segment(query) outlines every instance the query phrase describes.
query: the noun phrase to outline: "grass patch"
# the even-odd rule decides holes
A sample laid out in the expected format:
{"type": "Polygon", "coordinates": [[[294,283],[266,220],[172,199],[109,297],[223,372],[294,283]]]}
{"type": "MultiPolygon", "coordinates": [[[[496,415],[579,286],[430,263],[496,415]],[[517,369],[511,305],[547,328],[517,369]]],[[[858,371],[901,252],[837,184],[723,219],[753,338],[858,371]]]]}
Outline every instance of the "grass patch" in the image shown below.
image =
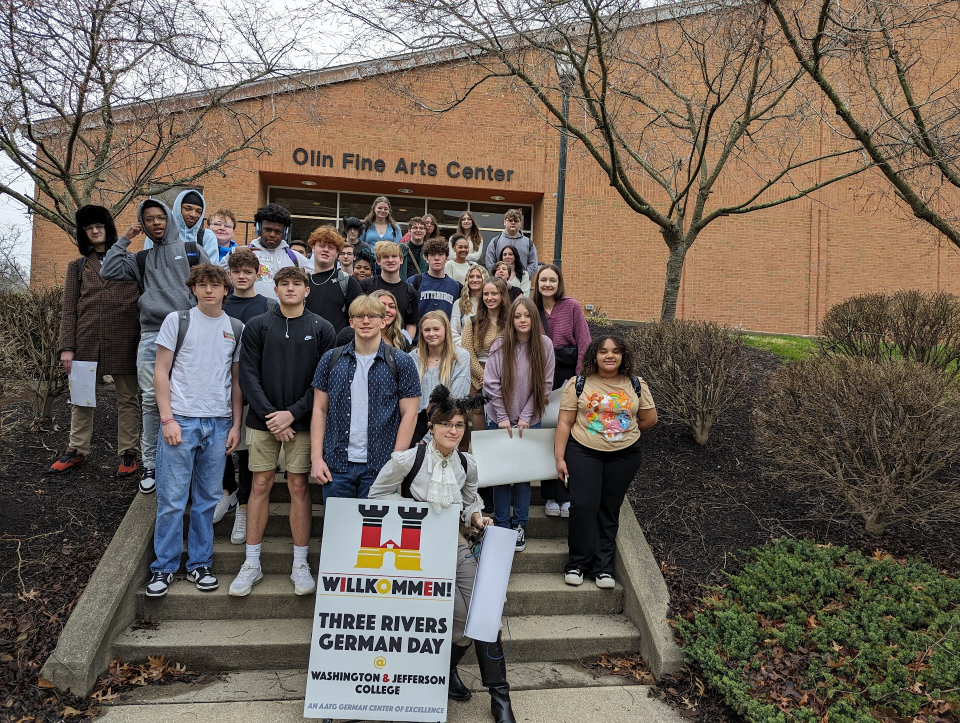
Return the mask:
{"type": "Polygon", "coordinates": [[[784,335],[779,336],[757,335],[743,334],[742,339],[747,346],[772,352],[785,361],[794,361],[806,359],[816,351],[816,339],[784,335]]]}

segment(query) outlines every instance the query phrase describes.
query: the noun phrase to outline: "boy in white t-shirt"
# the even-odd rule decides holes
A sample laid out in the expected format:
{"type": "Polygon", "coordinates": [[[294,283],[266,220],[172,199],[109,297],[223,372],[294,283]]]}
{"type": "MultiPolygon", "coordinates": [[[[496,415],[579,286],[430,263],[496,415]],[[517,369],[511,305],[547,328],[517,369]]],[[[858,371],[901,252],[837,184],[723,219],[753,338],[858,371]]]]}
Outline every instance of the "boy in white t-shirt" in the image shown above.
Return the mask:
{"type": "Polygon", "coordinates": [[[158,333],[154,384],[161,425],[157,451],[156,486],[158,507],[154,541],[156,559],[151,566],[152,575],[146,589],[146,597],[163,597],[179,568],[183,545],[183,519],[188,501],[192,498],[188,540],[187,578],[202,591],[216,590],[219,581],[212,575],[213,513],[220,495],[226,456],[239,446],[243,401],[238,382],[238,362],[242,324],[224,313],[221,306],[232,284],[224,268],[205,262],[192,267],[186,284],[197,299],[196,308],[171,313],[165,318],[158,333]]]}

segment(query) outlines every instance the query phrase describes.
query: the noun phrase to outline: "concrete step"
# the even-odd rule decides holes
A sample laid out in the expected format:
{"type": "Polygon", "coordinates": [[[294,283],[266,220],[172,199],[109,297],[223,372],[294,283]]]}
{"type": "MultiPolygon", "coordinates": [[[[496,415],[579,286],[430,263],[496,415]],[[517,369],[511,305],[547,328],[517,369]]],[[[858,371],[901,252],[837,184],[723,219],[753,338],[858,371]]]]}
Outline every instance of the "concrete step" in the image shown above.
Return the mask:
{"type": "MultiPolygon", "coordinates": [[[[250,595],[243,598],[230,597],[227,591],[236,571],[219,572],[220,587],[215,591],[202,592],[184,578],[176,580],[165,597],[155,599],[147,598],[142,588],[137,595],[137,618],[156,621],[219,619],[224,620],[291,618],[311,618],[314,611],[314,596],[295,596],[289,576],[289,562],[286,571],[276,574],[266,574],[250,595]]],[[[619,586],[613,590],[600,590],[590,582],[576,588],[566,585],[559,573],[549,574],[514,574],[509,581],[505,611],[507,616],[601,614],[617,614],[623,611],[623,590],[619,586]]]]}
{"type": "MultiPolygon", "coordinates": [[[[130,629],[117,638],[113,646],[113,654],[131,662],[146,661],[147,657],[162,654],[168,659],[186,664],[189,669],[200,670],[275,669],[306,668],[308,661],[312,620],[303,619],[223,620],[183,620],[160,623],[155,629],[130,629]]],[[[508,663],[552,660],[571,661],[606,652],[623,652],[640,649],[640,634],[623,615],[573,615],[511,617],[503,632],[508,663]]],[[[255,603],[257,598],[253,594],[249,599],[255,603]]]]}

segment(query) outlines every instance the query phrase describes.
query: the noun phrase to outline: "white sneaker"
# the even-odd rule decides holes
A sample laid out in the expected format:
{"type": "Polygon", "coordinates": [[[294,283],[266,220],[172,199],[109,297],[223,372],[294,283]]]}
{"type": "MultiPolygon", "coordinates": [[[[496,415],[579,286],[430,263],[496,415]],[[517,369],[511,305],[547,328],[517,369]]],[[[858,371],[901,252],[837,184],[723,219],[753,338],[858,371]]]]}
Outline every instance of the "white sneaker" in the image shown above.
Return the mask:
{"type": "Polygon", "coordinates": [[[230,494],[223,494],[217,503],[214,511],[213,522],[215,524],[221,521],[228,512],[236,508],[238,504],[237,495],[237,490],[230,494]]]}
{"type": "Polygon", "coordinates": [[[584,579],[583,573],[578,568],[565,573],[564,580],[566,584],[573,586],[578,586],[582,584],[584,579]]]}
{"type": "Polygon", "coordinates": [[[290,578],[294,585],[296,595],[303,596],[312,594],[316,588],[316,584],[310,572],[309,564],[305,563],[301,563],[292,567],[292,572],[290,578]]]}
{"type": "Polygon", "coordinates": [[[605,589],[615,589],[615,580],[611,575],[604,573],[600,573],[595,576],[595,583],[598,588],[605,589]]]}
{"type": "Polygon", "coordinates": [[[230,539],[232,544],[238,545],[246,543],[246,536],[247,506],[240,506],[237,509],[230,539]]]}
{"type": "Polygon", "coordinates": [[[561,507],[556,501],[551,499],[546,501],[545,506],[545,515],[549,517],[557,517],[561,516],[561,507]]]}
{"type": "Polygon", "coordinates": [[[560,508],[560,517],[565,518],[569,518],[570,514],[570,503],[569,501],[562,504],[560,508]]]}
{"type": "Polygon", "coordinates": [[[263,574],[259,566],[254,567],[249,565],[245,562],[242,566],[237,576],[230,585],[229,592],[230,596],[244,597],[250,594],[252,587],[263,579],[263,574]]]}

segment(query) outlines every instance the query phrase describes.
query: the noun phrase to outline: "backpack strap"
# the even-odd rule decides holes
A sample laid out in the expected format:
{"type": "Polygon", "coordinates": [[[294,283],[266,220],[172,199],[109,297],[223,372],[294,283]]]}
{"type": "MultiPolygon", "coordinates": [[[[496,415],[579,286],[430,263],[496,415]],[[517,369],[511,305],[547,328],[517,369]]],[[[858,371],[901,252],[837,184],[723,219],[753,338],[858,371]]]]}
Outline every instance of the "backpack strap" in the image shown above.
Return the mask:
{"type": "Polygon", "coordinates": [[[466,457],[464,453],[458,449],[457,454],[460,461],[465,474],[468,469],[467,461],[466,457]]]}
{"type": "Polygon", "coordinates": [[[336,364],[342,356],[344,352],[346,344],[342,346],[338,346],[335,348],[333,350],[330,362],[328,366],[328,374],[332,371],[336,364]]]}
{"type": "Polygon", "coordinates": [[[146,259],[150,249],[146,249],[140,251],[135,254],[135,259],[139,274],[140,279],[139,284],[141,292],[144,290],[145,282],[146,259]]]}
{"type": "Polygon", "coordinates": [[[585,385],[586,376],[582,373],[576,377],[575,384],[575,388],[577,399],[582,395],[585,385]]]}
{"type": "Polygon", "coordinates": [[[292,262],[296,268],[299,268],[299,262],[295,252],[287,246],[285,249],[287,255],[292,262]]]}
{"type": "Polygon", "coordinates": [[[401,483],[400,489],[402,497],[409,498],[413,498],[410,490],[412,482],[422,467],[425,458],[426,450],[426,445],[422,444],[418,444],[416,448],[416,453],[413,465],[401,483]]]}
{"type": "Polygon", "coordinates": [[[640,379],[634,375],[631,379],[634,390],[639,399],[642,395],[641,396],[642,389],[642,385],[640,379]]]}
{"type": "Polygon", "coordinates": [[[399,383],[399,375],[396,358],[396,351],[395,347],[388,345],[384,345],[385,353],[385,361],[394,378],[395,383],[399,383]]]}
{"type": "Polygon", "coordinates": [[[419,292],[421,284],[422,276],[422,272],[414,276],[412,282],[410,282],[414,289],[419,292]]]}
{"type": "Polygon", "coordinates": [[[76,275],[77,275],[77,280],[78,290],[82,289],[82,274],[87,260],[86,256],[81,256],[78,260],[76,275]]]}
{"type": "Polygon", "coordinates": [[[245,325],[238,319],[227,316],[229,318],[234,336],[234,353],[239,343],[242,337],[242,333],[245,325]]]}
{"type": "Polygon", "coordinates": [[[279,302],[275,299],[269,297],[265,297],[267,313],[271,313],[275,311],[279,306],[279,302]]]}
{"type": "MultiPolygon", "coordinates": [[[[178,326],[177,337],[171,365],[171,374],[176,358],[184,343],[190,323],[190,310],[182,310],[178,312],[178,326]]],[[[232,317],[230,317],[232,322],[232,317]]]]}
{"type": "Polygon", "coordinates": [[[346,305],[347,290],[348,290],[350,276],[346,272],[339,268],[338,268],[337,272],[340,289],[345,301],[342,306],[341,312],[345,314],[347,310],[346,305]]]}
{"type": "Polygon", "coordinates": [[[187,257],[189,267],[194,267],[200,262],[199,249],[198,244],[192,241],[188,241],[184,243],[185,252],[187,257]]]}

